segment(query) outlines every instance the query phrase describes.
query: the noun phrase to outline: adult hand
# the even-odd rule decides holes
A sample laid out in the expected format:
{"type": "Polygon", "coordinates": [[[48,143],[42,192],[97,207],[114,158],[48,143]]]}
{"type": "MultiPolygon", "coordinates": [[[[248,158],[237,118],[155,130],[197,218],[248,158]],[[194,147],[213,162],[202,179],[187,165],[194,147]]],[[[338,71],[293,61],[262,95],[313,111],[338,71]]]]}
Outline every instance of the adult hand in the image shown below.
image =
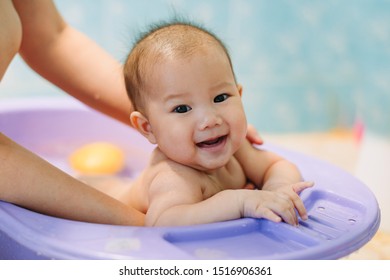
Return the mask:
{"type": "Polygon", "coordinates": [[[252,144],[261,145],[263,144],[263,140],[258,133],[255,127],[254,126],[249,124],[248,126],[247,133],[247,137],[248,141],[252,144]]]}

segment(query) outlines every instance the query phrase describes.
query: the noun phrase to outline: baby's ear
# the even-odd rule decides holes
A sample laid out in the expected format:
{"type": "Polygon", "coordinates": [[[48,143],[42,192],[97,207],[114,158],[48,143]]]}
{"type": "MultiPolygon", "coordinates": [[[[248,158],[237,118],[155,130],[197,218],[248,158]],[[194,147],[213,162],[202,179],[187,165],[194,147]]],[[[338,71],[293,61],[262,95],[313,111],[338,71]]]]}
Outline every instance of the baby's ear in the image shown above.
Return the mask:
{"type": "Polygon", "coordinates": [[[243,90],[243,86],[241,84],[237,84],[237,88],[240,95],[242,97],[243,90]]]}
{"type": "Polygon", "coordinates": [[[131,123],[134,128],[136,129],[153,144],[156,144],[156,140],[152,131],[151,125],[150,124],[146,116],[144,116],[141,112],[137,111],[135,111],[131,113],[130,118],[131,123]]]}

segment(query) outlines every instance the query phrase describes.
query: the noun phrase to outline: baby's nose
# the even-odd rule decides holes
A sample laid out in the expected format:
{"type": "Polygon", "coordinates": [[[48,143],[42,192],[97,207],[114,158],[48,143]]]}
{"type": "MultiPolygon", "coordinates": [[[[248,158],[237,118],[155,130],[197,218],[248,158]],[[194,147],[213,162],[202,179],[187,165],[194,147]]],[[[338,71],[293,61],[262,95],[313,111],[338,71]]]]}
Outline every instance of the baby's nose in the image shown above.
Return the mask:
{"type": "Polygon", "coordinates": [[[214,110],[204,110],[204,113],[201,115],[200,120],[201,118],[200,125],[200,130],[204,130],[210,128],[221,125],[222,123],[222,119],[220,115],[214,110]]]}

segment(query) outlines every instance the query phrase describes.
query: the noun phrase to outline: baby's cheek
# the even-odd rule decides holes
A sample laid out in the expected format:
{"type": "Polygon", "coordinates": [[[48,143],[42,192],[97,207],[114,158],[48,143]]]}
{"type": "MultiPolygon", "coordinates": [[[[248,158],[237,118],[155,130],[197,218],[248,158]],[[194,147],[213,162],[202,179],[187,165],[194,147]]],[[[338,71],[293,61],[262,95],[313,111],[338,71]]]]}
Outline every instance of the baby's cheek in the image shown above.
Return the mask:
{"type": "Polygon", "coordinates": [[[241,144],[247,136],[247,127],[248,127],[245,116],[241,116],[238,114],[236,119],[233,120],[234,134],[236,135],[237,139],[240,143],[241,144]]]}

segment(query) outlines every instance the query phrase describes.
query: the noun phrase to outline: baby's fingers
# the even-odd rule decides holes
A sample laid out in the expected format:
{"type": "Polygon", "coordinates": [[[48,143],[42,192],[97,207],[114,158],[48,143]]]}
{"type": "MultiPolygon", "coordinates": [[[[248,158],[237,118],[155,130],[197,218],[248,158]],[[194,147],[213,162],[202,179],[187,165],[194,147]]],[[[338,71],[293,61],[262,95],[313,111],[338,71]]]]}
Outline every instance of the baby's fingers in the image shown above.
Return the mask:
{"type": "Polygon", "coordinates": [[[289,211],[281,213],[281,218],[282,216],[283,221],[291,225],[296,226],[298,225],[298,220],[294,210],[290,210],[292,211],[289,211]]]}
{"type": "Polygon", "coordinates": [[[256,211],[256,215],[255,213],[256,218],[262,218],[275,222],[281,222],[282,220],[282,218],[270,209],[265,207],[259,207],[256,211]]]}
{"type": "Polygon", "coordinates": [[[292,185],[292,189],[293,189],[295,193],[299,194],[301,192],[306,189],[314,186],[314,182],[306,181],[302,182],[296,183],[292,185]]]}
{"type": "Polygon", "coordinates": [[[269,208],[285,222],[291,225],[298,225],[298,220],[297,216],[295,212],[295,208],[293,203],[289,198],[287,195],[281,194],[278,200],[274,200],[279,202],[273,205],[269,208]]]}
{"type": "Polygon", "coordinates": [[[305,207],[301,199],[298,194],[303,191],[303,190],[313,186],[315,184],[312,182],[300,182],[293,185],[292,188],[296,194],[292,199],[295,207],[298,212],[299,216],[304,220],[308,219],[307,218],[307,212],[305,207]]]}
{"type": "Polygon", "coordinates": [[[306,220],[308,218],[306,209],[304,205],[302,200],[301,199],[298,195],[295,196],[297,197],[293,199],[293,203],[300,217],[304,220],[306,220]]]}
{"type": "MultiPolygon", "coordinates": [[[[295,205],[292,199],[287,194],[283,193],[279,193],[267,191],[255,191],[252,193],[256,196],[250,196],[250,199],[246,202],[243,214],[244,217],[263,218],[276,222],[281,222],[282,220],[287,223],[293,225],[298,225],[298,218],[295,211],[295,205]],[[256,198],[253,200],[251,199],[256,198]]],[[[296,193],[292,192],[294,196],[299,197],[296,193]]]]}

